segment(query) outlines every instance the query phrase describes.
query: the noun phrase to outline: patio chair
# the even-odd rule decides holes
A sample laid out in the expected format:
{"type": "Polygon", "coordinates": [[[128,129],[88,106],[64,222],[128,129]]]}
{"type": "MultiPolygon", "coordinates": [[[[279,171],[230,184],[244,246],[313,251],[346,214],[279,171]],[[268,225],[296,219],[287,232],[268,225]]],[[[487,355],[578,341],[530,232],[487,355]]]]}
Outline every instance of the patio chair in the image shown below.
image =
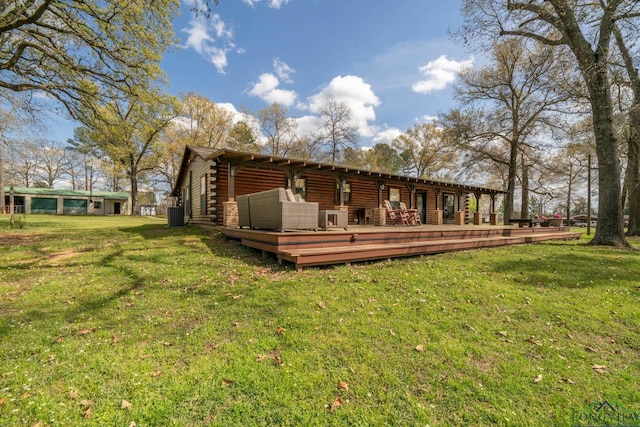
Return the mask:
{"type": "Polygon", "coordinates": [[[422,225],[419,212],[418,209],[409,209],[407,208],[405,203],[400,201],[399,205],[401,210],[405,211],[407,215],[409,222],[413,225],[422,225]]]}
{"type": "Polygon", "coordinates": [[[384,202],[388,220],[389,218],[389,224],[393,225],[401,223],[404,225],[410,225],[409,219],[408,212],[404,211],[401,209],[393,209],[391,205],[390,201],[386,200],[384,202]]]}

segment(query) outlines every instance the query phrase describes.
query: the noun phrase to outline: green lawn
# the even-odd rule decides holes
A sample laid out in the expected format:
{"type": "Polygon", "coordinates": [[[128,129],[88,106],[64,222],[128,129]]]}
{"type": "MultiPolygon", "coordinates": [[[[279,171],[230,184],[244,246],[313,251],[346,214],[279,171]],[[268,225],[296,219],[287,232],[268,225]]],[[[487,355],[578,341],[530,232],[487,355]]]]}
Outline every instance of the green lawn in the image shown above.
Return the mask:
{"type": "Polygon", "coordinates": [[[512,425],[517,426],[588,425],[578,418],[595,401],[617,402],[633,416],[640,412],[640,253],[585,245],[588,239],[489,249],[373,263],[294,271],[224,238],[216,231],[194,227],[166,228],[165,221],[147,218],[27,216],[23,228],[9,229],[6,214],[0,220],[0,425],[136,426],[369,425],[512,425]]]}

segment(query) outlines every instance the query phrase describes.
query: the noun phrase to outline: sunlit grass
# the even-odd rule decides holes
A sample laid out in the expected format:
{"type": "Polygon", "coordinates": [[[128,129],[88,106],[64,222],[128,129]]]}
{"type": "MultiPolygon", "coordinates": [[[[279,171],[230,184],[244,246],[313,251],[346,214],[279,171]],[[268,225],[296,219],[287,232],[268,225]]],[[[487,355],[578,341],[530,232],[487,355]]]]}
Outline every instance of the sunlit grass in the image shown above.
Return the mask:
{"type": "Polygon", "coordinates": [[[212,425],[571,425],[571,414],[584,409],[594,400],[618,401],[628,409],[640,411],[640,394],[636,380],[640,366],[639,253],[585,245],[586,240],[526,245],[295,272],[223,238],[217,231],[192,227],[166,228],[164,222],[147,218],[28,216],[23,229],[7,229],[8,217],[0,215],[0,419],[2,425],[131,425],[207,426],[212,425]]]}

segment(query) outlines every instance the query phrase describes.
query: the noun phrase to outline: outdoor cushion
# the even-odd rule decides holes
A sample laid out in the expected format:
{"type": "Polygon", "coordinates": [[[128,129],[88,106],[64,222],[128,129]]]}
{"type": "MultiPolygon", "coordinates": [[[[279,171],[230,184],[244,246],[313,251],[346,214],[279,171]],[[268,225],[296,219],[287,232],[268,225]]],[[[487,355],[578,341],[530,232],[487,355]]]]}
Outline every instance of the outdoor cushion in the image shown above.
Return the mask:
{"type": "Polygon", "coordinates": [[[291,188],[287,188],[285,191],[287,199],[287,201],[295,202],[297,201],[295,196],[291,188]]]}

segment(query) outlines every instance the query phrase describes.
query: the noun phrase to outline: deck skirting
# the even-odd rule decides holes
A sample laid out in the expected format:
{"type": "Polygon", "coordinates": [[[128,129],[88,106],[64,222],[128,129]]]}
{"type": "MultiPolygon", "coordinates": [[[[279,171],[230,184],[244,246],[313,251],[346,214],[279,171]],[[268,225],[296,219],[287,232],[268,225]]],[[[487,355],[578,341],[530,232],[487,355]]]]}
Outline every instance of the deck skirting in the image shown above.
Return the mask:
{"type": "Polygon", "coordinates": [[[278,232],[232,228],[222,228],[222,233],[229,238],[240,240],[242,245],[275,255],[280,262],[286,261],[294,264],[296,269],[300,271],[304,267],[422,255],[501,246],[515,244],[534,243],[548,240],[579,239],[582,234],[569,231],[568,227],[521,228],[509,226],[501,227],[476,226],[462,227],[429,226],[415,227],[365,227],[351,226],[348,231],[326,231],[278,232]]]}

